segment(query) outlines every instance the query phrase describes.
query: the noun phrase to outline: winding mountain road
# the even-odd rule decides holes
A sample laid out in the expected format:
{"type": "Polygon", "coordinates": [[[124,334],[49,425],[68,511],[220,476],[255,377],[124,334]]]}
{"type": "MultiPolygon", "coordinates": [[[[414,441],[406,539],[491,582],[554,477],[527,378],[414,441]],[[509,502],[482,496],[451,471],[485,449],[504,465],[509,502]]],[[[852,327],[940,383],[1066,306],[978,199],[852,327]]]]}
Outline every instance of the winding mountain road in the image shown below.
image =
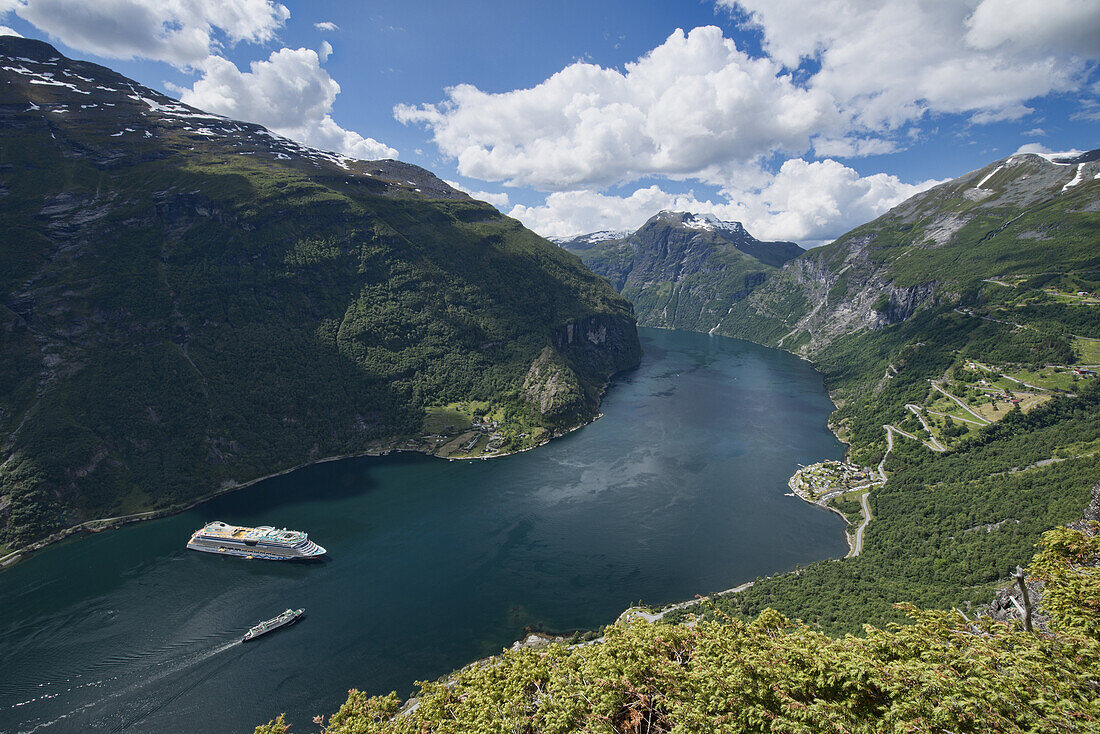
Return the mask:
{"type": "Polygon", "coordinates": [[[980,421],[984,426],[991,422],[973,410],[958,398],[945,390],[936,382],[931,382],[933,388],[941,393],[950,399],[971,415],[980,421]]]}
{"type": "Polygon", "coordinates": [[[886,460],[893,448],[893,438],[892,431],[893,427],[889,425],[883,425],[884,430],[886,430],[888,443],[888,447],[878,467],[878,472],[882,481],[886,483],[887,479],[884,469],[884,467],[886,460]]]}
{"type": "Polygon", "coordinates": [[[918,419],[921,423],[923,427],[929,434],[930,438],[928,442],[922,442],[932,450],[938,452],[943,452],[947,450],[935,437],[929,425],[923,416],[921,407],[914,404],[906,404],[906,408],[910,410],[918,419]]]}
{"type": "Polygon", "coordinates": [[[861,508],[863,516],[863,520],[856,530],[853,542],[852,547],[847,557],[855,557],[861,554],[863,542],[863,535],[866,528],[872,518],[868,500],[869,492],[860,495],[861,508]]]}

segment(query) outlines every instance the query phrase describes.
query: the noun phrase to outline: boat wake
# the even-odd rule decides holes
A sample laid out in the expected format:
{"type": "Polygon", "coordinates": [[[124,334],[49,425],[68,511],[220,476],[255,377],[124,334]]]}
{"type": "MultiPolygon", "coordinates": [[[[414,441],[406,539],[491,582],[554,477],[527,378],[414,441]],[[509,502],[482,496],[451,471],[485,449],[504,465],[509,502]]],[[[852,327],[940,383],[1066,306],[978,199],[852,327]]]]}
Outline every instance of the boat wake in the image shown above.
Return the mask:
{"type": "MultiPolygon", "coordinates": [[[[54,715],[47,720],[25,720],[18,724],[18,734],[31,734],[77,718],[93,709],[105,707],[121,697],[132,697],[136,693],[169,677],[184,674],[203,663],[242,644],[240,639],[233,639],[185,658],[162,660],[152,665],[130,671],[121,672],[117,675],[71,686],[62,691],[48,692],[27,700],[16,703],[8,707],[8,711],[31,707],[37,703],[52,701],[79,695],[87,689],[103,689],[114,686],[116,681],[136,680],[105,695],[79,705],[60,715],[54,715]]],[[[172,686],[167,692],[159,692],[149,706],[139,706],[137,711],[120,712],[120,720],[110,727],[113,731],[121,731],[131,726],[190,691],[216,671],[212,670],[188,682],[172,686]]],[[[38,684],[49,691],[51,683],[38,684]]],[[[96,719],[102,723],[102,717],[97,715],[96,719]]]]}

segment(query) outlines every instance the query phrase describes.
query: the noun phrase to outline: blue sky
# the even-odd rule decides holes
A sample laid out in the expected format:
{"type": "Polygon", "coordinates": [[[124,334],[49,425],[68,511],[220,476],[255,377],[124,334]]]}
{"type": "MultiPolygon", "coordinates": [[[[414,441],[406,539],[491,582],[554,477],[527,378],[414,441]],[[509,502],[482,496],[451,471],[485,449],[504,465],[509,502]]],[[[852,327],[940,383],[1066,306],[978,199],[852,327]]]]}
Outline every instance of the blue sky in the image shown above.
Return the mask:
{"type": "Polygon", "coordinates": [[[688,0],[648,3],[602,0],[583,2],[381,2],[222,0],[0,0],[0,23],[23,35],[50,41],[69,56],[94,60],[203,109],[253,121],[311,145],[363,158],[396,156],[428,168],[546,235],[636,227],[661,208],[691,209],[742,221],[757,237],[823,243],[939,180],[954,177],[1030,146],[1047,150],[1091,149],[1100,145],[1100,4],[1094,0],[925,0],[688,0]]]}

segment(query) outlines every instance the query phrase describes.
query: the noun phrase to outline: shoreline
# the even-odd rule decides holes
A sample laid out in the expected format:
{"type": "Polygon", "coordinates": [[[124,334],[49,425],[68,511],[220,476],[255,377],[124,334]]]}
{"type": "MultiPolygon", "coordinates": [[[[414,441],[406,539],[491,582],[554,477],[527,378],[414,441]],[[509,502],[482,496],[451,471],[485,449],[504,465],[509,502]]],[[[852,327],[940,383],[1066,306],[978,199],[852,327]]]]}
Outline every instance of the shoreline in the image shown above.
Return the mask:
{"type": "Polygon", "coordinates": [[[381,457],[396,453],[419,453],[436,459],[448,461],[463,460],[488,460],[516,455],[542,447],[554,440],[590,425],[605,415],[598,410],[594,416],[560,432],[550,432],[544,441],[522,449],[475,456],[450,457],[440,456],[422,446],[415,448],[401,448],[400,443],[410,441],[409,437],[397,437],[386,440],[394,443],[386,447],[385,442],[380,446],[363,451],[325,457],[300,464],[239,483],[234,480],[224,480],[222,486],[216,490],[184,504],[108,518],[94,518],[54,532],[44,538],[9,552],[0,558],[0,573],[13,567],[33,554],[50,546],[69,540],[76,540],[78,536],[118,529],[127,525],[164,518],[182,513],[224,495],[244,489],[269,479],[289,474],[308,467],[330,462],[367,457],[381,457]]]}

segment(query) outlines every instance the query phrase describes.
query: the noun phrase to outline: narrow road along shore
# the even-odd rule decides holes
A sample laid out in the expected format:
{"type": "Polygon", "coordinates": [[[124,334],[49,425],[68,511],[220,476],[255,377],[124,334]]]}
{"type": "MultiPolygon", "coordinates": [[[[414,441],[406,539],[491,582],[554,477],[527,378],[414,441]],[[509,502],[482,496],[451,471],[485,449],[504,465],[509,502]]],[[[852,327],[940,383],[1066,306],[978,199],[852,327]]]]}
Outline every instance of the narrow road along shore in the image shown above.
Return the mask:
{"type": "Polygon", "coordinates": [[[859,556],[862,550],[863,542],[863,534],[872,517],[868,501],[869,491],[860,495],[861,511],[863,516],[863,520],[856,530],[853,541],[852,547],[847,557],[849,558],[859,556]]]}

